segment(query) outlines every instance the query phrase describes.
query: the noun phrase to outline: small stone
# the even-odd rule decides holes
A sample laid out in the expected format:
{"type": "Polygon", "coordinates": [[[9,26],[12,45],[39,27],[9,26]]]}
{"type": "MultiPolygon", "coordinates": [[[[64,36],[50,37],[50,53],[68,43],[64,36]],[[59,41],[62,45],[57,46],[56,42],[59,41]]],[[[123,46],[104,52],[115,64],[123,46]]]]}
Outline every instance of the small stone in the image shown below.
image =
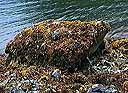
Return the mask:
{"type": "Polygon", "coordinates": [[[57,69],[53,71],[51,75],[51,76],[55,78],[59,78],[61,75],[61,71],[58,69],[57,69]]]}
{"type": "Polygon", "coordinates": [[[53,40],[57,40],[59,37],[60,32],[56,31],[55,30],[52,34],[52,38],[53,40]]]}
{"type": "Polygon", "coordinates": [[[103,84],[95,84],[90,88],[88,89],[87,93],[119,93],[119,92],[114,85],[106,86],[101,85],[103,84]]]}
{"type": "Polygon", "coordinates": [[[16,77],[16,73],[14,73],[9,76],[11,77],[16,77]]]}
{"type": "Polygon", "coordinates": [[[105,93],[118,93],[118,91],[114,85],[110,85],[110,86],[106,88],[105,93]]]}
{"type": "Polygon", "coordinates": [[[88,89],[87,93],[104,93],[105,89],[105,87],[101,84],[95,84],[90,88],[88,89]]]}

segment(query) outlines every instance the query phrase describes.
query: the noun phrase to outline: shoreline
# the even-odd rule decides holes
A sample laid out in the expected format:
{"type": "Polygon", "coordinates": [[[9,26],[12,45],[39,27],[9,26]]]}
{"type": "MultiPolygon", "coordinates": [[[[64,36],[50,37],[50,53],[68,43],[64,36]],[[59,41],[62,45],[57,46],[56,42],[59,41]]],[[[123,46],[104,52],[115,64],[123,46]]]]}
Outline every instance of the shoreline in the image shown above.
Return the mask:
{"type": "Polygon", "coordinates": [[[104,43],[102,44],[105,35],[109,31],[111,27],[107,24],[101,21],[95,22],[67,21],[55,22],[57,21],[51,21],[49,22],[44,22],[36,24],[33,28],[29,28],[25,29],[15,37],[15,39],[9,42],[6,48],[5,52],[8,56],[4,55],[0,55],[0,87],[1,91],[8,92],[19,92],[24,93],[28,92],[41,93],[82,93],[92,93],[96,92],[107,93],[123,93],[128,92],[128,67],[127,62],[125,63],[127,56],[127,50],[124,49],[128,42],[128,39],[117,40],[115,41],[111,40],[106,47],[106,50],[104,43]],[[124,55],[121,58],[120,55],[124,55]],[[125,54],[126,51],[126,56],[125,54]]]}

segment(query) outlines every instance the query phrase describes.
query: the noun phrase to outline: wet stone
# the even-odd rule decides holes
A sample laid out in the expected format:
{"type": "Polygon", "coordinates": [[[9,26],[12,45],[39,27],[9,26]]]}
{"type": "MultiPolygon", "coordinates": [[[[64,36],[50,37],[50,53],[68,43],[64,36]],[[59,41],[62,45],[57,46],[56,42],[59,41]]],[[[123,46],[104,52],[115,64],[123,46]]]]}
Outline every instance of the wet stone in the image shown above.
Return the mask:
{"type": "Polygon", "coordinates": [[[61,75],[61,71],[58,69],[54,70],[51,74],[51,76],[55,78],[59,78],[61,75]]]}
{"type": "Polygon", "coordinates": [[[60,32],[59,31],[55,31],[51,34],[53,35],[51,36],[53,40],[58,40],[59,38],[60,32]]]}
{"type": "Polygon", "coordinates": [[[87,93],[103,93],[105,90],[104,86],[100,84],[96,84],[94,85],[90,88],[88,89],[87,93]]]}
{"type": "Polygon", "coordinates": [[[88,89],[87,93],[119,93],[119,92],[114,85],[106,86],[101,85],[103,84],[95,84],[93,85],[92,86],[92,87],[88,89]]]}

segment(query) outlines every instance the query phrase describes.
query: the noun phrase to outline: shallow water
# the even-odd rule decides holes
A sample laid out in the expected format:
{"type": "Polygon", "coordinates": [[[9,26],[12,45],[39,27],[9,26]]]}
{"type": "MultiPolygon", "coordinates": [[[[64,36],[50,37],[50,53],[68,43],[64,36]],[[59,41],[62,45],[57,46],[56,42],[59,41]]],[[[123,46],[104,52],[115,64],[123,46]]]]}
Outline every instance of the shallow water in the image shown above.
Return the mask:
{"type": "Polygon", "coordinates": [[[107,22],[109,22],[112,27],[112,32],[107,36],[122,37],[127,37],[128,39],[128,1],[126,0],[0,0],[0,53],[4,53],[4,49],[7,43],[12,39],[13,39],[16,34],[20,32],[23,28],[31,26],[35,23],[45,20],[53,19],[62,20],[79,20],[84,21],[99,20],[103,20],[107,22]]]}

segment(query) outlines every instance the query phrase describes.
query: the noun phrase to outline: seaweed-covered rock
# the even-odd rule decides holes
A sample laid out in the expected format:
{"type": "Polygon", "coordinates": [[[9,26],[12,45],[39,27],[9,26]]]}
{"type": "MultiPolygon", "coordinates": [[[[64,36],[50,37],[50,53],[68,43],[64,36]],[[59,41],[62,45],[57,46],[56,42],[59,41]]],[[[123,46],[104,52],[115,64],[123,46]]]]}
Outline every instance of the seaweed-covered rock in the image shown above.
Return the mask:
{"type": "Polygon", "coordinates": [[[121,63],[126,63],[126,60],[128,63],[128,28],[126,27],[122,27],[117,29],[116,29],[112,31],[110,31],[112,32],[108,34],[105,39],[106,43],[106,50],[110,53],[108,55],[111,59],[113,61],[119,62],[124,61],[121,63]]]}
{"type": "Polygon", "coordinates": [[[100,56],[97,60],[97,64],[95,64],[91,67],[95,70],[95,73],[104,72],[116,72],[127,71],[128,69],[128,38],[108,38],[111,40],[107,40],[106,43],[106,48],[102,56],[100,56]]]}
{"type": "Polygon", "coordinates": [[[113,39],[110,41],[109,42],[110,45],[107,46],[109,46],[108,51],[109,51],[111,56],[112,56],[116,59],[118,60],[118,59],[122,57],[123,58],[128,59],[128,38],[121,38],[117,39],[114,39],[113,41],[113,39]]]}
{"type": "Polygon", "coordinates": [[[106,55],[107,61],[111,66],[111,68],[115,71],[127,71],[128,67],[128,63],[127,65],[128,61],[128,38],[123,38],[119,37],[121,38],[112,38],[112,39],[107,41],[106,45],[106,49],[108,53],[106,55]]]}
{"type": "Polygon", "coordinates": [[[110,32],[110,27],[107,23],[103,22],[98,22],[100,21],[94,22],[90,22],[72,21],[46,21],[34,25],[33,27],[27,28],[25,29],[14,38],[14,40],[10,41],[7,46],[5,50],[5,51],[8,55],[7,62],[14,60],[15,62],[27,64],[27,65],[34,64],[40,64],[44,66],[50,65],[69,68],[69,67],[74,68],[79,68],[87,63],[89,63],[85,60],[92,55],[102,43],[104,37],[109,30],[110,32]]]}

